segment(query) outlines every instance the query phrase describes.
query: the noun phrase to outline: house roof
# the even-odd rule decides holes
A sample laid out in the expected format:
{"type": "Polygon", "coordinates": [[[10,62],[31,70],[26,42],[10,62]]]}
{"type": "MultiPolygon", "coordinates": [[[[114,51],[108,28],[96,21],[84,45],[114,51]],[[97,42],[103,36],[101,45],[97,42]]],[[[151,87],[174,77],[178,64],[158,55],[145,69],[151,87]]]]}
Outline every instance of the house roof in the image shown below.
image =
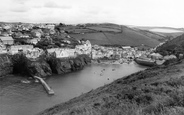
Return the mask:
{"type": "Polygon", "coordinates": [[[10,36],[5,36],[7,37],[2,36],[2,38],[0,35],[0,39],[3,41],[8,40],[12,40],[14,39],[10,36]]]}

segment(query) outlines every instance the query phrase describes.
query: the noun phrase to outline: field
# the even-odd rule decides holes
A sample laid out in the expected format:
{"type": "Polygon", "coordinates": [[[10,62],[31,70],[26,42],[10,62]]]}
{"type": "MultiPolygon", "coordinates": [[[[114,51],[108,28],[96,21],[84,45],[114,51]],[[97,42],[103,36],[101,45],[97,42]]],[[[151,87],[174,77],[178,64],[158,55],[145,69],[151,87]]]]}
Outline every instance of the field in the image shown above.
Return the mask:
{"type": "Polygon", "coordinates": [[[152,32],[147,30],[143,30],[134,28],[135,31],[140,33],[146,36],[159,41],[162,42],[164,42],[166,40],[166,36],[160,33],[152,32]]]}
{"type": "Polygon", "coordinates": [[[83,29],[78,28],[76,29],[69,29],[65,31],[69,31],[67,32],[71,33],[81,34],[86,33],[92,33],[96,32],[96,31],[84,28],[85,29],[81,28],[83,29]]]}
{"type": "Polygon", "coordinates": [[[179,36],[184,33],[184,32],[171,33],[153,32],[149,30],[154,29],[166,29],[170,30],[183,31],[183,30],[179,28],[159,27],[145,27],[127,26],[114,24],[108,23],[104,23],[100,24],[88,24],[81,26],[69,26],[65,27],[65,29],[71,37],[78,39],[78,40],[83,38],[84,39],[90,40],[92,44],[103,45],[123,45],[128,46],[126,45],[133,46],[139,46],[143,44],[149,47],[154,47],[161,43],[179,36]]]}
{"type": "MultiPolygon", "coordinates": [[[[143,44],[149,46],[149,47],[153,47],[157,46],[160,42],[159,40],[155,39],[152,38],[144,35],[127,27],[123,27],[122,30],[122,32],[108,31],[104,31],[91,33],[77,34],[69,34],[70,36],[74,38],[79,39],[83,38],[91,41],[92,44],[105,45],[120,45],[139,46],[143,44]]],[[[99,27],[95,27],[98,28],[99,30],[99,27]]],[[[112,30],[111,28],[110,30],[112,30]]],[[[114,30],[116,30],[115,28],[114,30]]]]}
{"type": "Polygon", "coordinates": [[[70,36],[75,38],[79,40],[83,38],[87,40],[91,40],[90,41],[93,45],[96,44],[102,45],[103,44],[110,44],[110,43],[106,37],[105,37],[103,33],[97,32],[96,33],[92,33],[78,34],[69,34],[70,36]]]}
{"type": "Polygon", "coordinates": [[[73,99],[65,103],[60,104],[48,109],[38,115],[74,115],[132,115],[184,115],[184,69],[183,71],[184,66],[184,62],[180,61],[176,63],[168,65],[150,68],[119,79],[111,83],[91,91],[73,99]]]}
{"type": "Polygon", "coordinates": [[[87,27],[88,29],[96,31],[109,32],[121,32],[121,29],[112,28],[108,27],[98,27],[100,26],[96,27],[97,26],[93,27],[87,27]]]}

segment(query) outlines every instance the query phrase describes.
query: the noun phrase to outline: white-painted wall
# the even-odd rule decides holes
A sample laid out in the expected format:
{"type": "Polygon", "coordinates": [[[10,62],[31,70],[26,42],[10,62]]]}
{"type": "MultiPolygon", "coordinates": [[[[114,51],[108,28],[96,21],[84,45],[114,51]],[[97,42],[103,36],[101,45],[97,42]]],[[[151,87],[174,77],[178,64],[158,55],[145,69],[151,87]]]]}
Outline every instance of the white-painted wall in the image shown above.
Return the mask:
{"type": "Polygon", "coordinates": [[[28,50],[29,50],[33,49],[33,45],[14,45],[10,47],[9,53],[13,55],[14,54],[18,53],[19,49],[22,49],[24,53],[25,52],[28,50]]]}

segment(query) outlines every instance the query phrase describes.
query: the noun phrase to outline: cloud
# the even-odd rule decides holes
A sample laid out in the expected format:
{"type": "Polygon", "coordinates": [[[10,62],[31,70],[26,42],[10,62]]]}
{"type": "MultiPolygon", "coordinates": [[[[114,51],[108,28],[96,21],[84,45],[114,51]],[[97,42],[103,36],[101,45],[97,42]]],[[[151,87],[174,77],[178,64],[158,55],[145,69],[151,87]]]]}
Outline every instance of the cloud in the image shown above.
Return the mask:
{"type": "Polygon", "coordinates": [[[138,25],[142,26],[146,25],[155,26],[167,26],[180,27],[184,27],[184,22],[183,24],[184,17],[183,13],[184,9],[183,4],[183,0],[168,0],[138,0],[140,1],[132,0],[5,0],[0,3],[0,17],[1,15],[0,21],[15,21],[34,22],[38,23],[46,21],[51,22],[61,22],[61,21],[74,24],[78,23],[103,22],[113,22],[121,24],[132,25],[138,25]]]}
{"type": "Polygon", "coordinates": [[[21,12],[19,13],[24,12],[28,12],[31,8],[32,7],[28,4],[29,0],[10,0],[10,4],[11,4],[8,10],[11,12],[21,12]]]}
{"type": "Polygon", "coordinates": [[[98,9],[91,9],[86,12],[85,13],[92,15],[97,15],[102,11],[98,9]]]}
{"type": "Polygon", "coordinates": [[[46,2],[44,5],[44,7],[49,8],[56,8],[67,9],[71,9],[73,7],[71,6],[63,5],[59,5],[54,2],[46,2]]]}
{"type": "Polygon", "coordinates": [[[30,10],[30,8],[25,6],[16,6],[18,7],[14,7],[10,9],[10,11],[15,12],[26,12],[30,10]]]}
{"type": "Polygon", "coordinates": [[[12,0],[12,2],[19,4],[23,4],[29,0],[12,0]]]}
{"type": "Polygon", "coordinates": [[[34,5],[33,8],[38,8],[38,9],[43,7],[40,5],[34,5]]]}
{"type": "Polygon", "coordinates": [[[59,7],[62,9],[71,9],[73,7],[64,5],[59,7]]]}

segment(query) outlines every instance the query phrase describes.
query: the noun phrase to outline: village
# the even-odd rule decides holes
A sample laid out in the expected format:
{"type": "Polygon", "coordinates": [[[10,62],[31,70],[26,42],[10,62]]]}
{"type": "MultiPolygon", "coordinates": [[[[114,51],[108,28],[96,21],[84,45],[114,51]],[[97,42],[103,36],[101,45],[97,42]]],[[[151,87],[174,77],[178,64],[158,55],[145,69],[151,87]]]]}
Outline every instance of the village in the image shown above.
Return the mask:
{"type": "Polygon", "coordinates": [[[182,15],[184,8],[183,6],[184,0],[1,0],[0,7],[0,115],[184,115],[184,15],[182,15]]]}
{"type": "Polygon", "coordinates": [[[58,27],[54,24],[39,24],[35,25],[31,24],[20,24],[22,23],[15,25],[8,24],[0,26],[0,54],[6,54],[13,55],[21,52],[21,53],[25,54],[27,58],[31,59],[35,59],[42,55],[42,54],[46,53],[49,55],[53,55],[57,58],[74,58],[78,55],[85,54],[92,58],[90,59],[96,60],[99,64],[99,60],[118,60],[118,64],[129,63],[139,57],[152,59],[158,61],[158,63],[164,63],[164,59],[168,58],[176,58],[176,56],[166,57],[165,58],[161,55],[157,53],[154,53],[155,48],[150,48],[146,49],[144,48],[144,44],[142,44],[142,47],[120,46],[117,47],[109,46],[92,45],[89,40],[76,40],[72,38],[64,31],[63,26],[62,29],[58,27]]]}
{"type": "Polygon", "coordinates": [[[54,29],[55,25],[52,24],[48,25],[41,24],[39,25],[34,25],[34,26],[31,24],[25,25],[19,24],[16,26],[8,25],[4,25],[0,27],[0,54],[6,53],[12,55],[16,54],[20,52],[24,53],[25,54],[27,58],[37,58],[44,53],[43,49],[35,45],[40,41],[42,43],[46,41],[46,42],[50,42],[47,44],[46,45],[48,46],[45,51],[49,54],[53,54],[54,53],[57,58],[61,58],[74,57],[81,54],[90,54],[91,50],[91,43],[88,41],[77,41],[78,43],[78,45],[74,45],[70,42],[71,41],[66,39],[70,37],[63,31],[61,32],[60,36],[62,37],[61,42],[57,43],[53,43],[53,38],[50,37],[55,34],[56,34],[56,31],[54,29]],[[59,44],[59,46],[54,46],[55,44],[59,44]],[[50,48],[48,45],[49,44],[52,46],[50,48]],[[69,45],[73,46],[72,48],[67,46],[70,46],[69,45]],[[63,47],[58,47],[61,46],[63,47]]]}

